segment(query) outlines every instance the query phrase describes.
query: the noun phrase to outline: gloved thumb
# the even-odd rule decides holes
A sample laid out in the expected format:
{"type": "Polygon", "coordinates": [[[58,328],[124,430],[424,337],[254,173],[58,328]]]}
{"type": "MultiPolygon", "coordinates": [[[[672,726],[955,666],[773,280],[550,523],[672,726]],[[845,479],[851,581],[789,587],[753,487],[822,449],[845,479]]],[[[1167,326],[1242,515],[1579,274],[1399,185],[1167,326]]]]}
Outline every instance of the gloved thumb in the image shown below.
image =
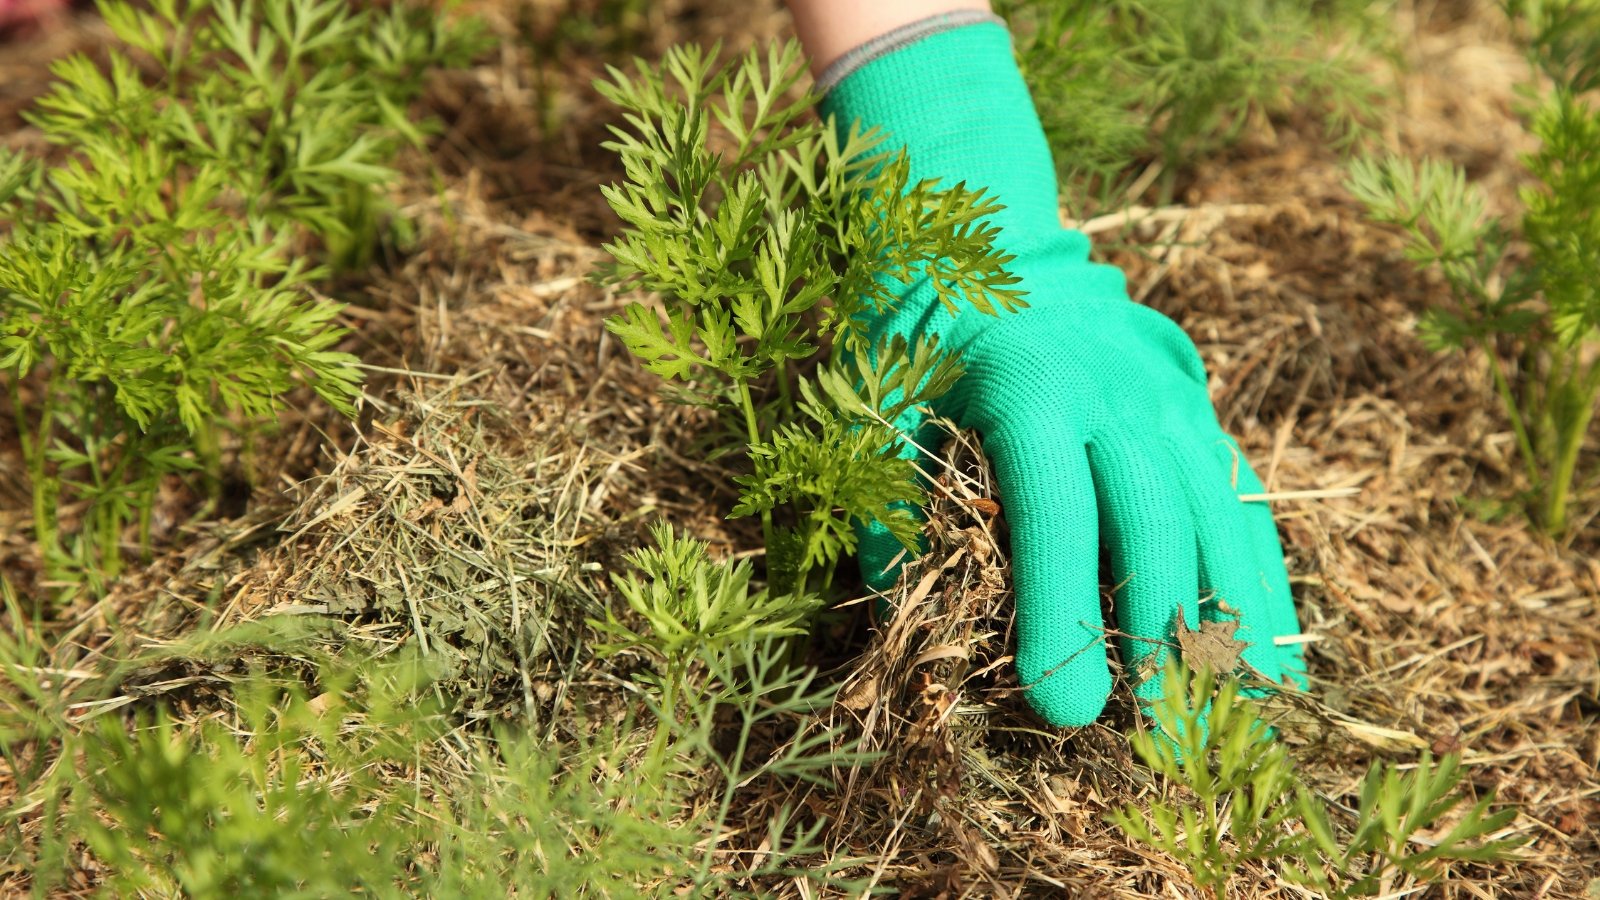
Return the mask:
{"type": "MultiPolygon", "coordinates": [[[[898,579],[904,563],[927,549],[919,534],[919,548],[914,552],[909,550],[884,526],[879,521],[862,522],[858,520],[853,524],[858,541],[858,560],[863,581],[872,591],[883,592],[893,588],[898,579]]],[[[897,508],[905,508],[921,522],[926,522],[922,509],[905,504],[896,504],[897,508]]]]}

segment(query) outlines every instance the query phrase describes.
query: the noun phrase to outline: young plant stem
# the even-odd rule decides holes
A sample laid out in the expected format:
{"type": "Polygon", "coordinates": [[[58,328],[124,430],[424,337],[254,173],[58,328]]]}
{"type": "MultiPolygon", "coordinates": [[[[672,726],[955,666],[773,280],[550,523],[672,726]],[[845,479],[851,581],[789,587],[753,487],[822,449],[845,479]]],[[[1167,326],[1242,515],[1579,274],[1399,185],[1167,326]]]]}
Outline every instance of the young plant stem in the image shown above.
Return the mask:
{"type": "MultiPolygon", "coordinates": [[[[761,438],[756,409],[747,380],[740,379],[736,381],[739,402],[743,412],[749,445],[754,446],[761,443],[761,438]]],[[[770,510],[762,511],[762,527],[764,546],[770,550],[773,544],[773,522],[770,510]]]]}
{"type": "MultiPolygon", "coordinates": [[[[160,482],[152,482],[150,486],[139,491],[137,502],[138,511],[137,536],[142,561],[148,563],[152,557],[152,547],[151,530],[154,505],[160,482]]],[[[145,474],[141,463],[134,480],[138,480],[145,474]]]]}
{"type": "MultiPolygon", "coordinates": [[[[95,503],[96,514],[101,520],[100,548],[101,568],[107,581],[117,577],[122,569],[121,538],[125,514],[115,498],[125,491],[132,492],[128,471],[136,458],[147,452],[137,446],[137,440],[132,429],[125,431],[126,439],[110,472],[106,477],[95,503]],[[104,502],[109,496],[111,503],[104,502]]],[[[141,514],[148,514],[148,505],[140,509],[141,514]]]]}
{"type": "MultiPolygon", "coordinates": [[[[753,725],[751,716],[747,714],[743,717],[738,740],[730,758],[731,762],[724,769],[725,784],[720,801],[717,815],[713,822],[715,827],[720,829],[727,819],[736,790],[743,781],[741,767],[745,755],[753,725]]],[[[716,842],[712,841],[702,857],[695,883],[703,883],[710,873],[716,842]]]]}
{"type": "Polygon", "coordinates": [[[216,422],[206,421],[193,433],[194,449],[200,465],[200,469],[204,483],[205,502],[199,515],[209,515],[219,505],[222,492],[222,465],[221,442],[218,436],[216,422]]]}
{"type": "Polygon", "coordinates": [[[794,410],[790,372],[787,364],[777,365],[779,401],[783,414],[786,419],[793,416],[794,410]]]}
{"type": "Polygon", "coordinates": [[[1496,390],[1510,419],[1532,488],[1538,491],[1540,482],[1535,450],[1500,360],[1494,347],[1486,344],[1485,349],[1491,369],[1496,390]]]}
{"type": "Polygon", "coordinates": [[[1600,392],[1600,360],[1591,364],[1580,380],[1574,372],[1576,408],[1575,415],[1557,424],[1558,434],[1555,460],[1542,517],[1547,532],[1554,536],[1563,535],[1567,526],[1567,509],[1570,492],[1584,436],[1593,417],[1596,394],[1600,392]]]}
{"type": "Polygon", "coordinates": [[[45,570],[53,579],[58,573],[56,569],[60,555],[53,503],[58,486],[46,471],[46,452],[53,435],[55,412],[55,375],[51,376],[45,387],[36,431],[29,426],[21,396],[20,377],[8,379],[10,397],[20,442],[28,469],[32,492],[34,534],[45,563],[45,570]]]}
{"type": "Polygon", "coordinates": [[[117,416],[110,400],[103,390],[94,390],[93,422],[85,431],[85,454],[89,461],[89,472],[94,488],[85,517],[88,533],[93,537],[99,569],[98,574],[106,583],[120,574],[121,551],[120,544],[120,518],[115,496],[122,486],[125,469],[131,451],[127,443],[133,441],[134,430],[125,423],[117,422],[117,416]],[[123,442],[119,452],[118,439],[100,440],[99,435],[114,435],[123,434],[123,442]],[[115,461],[108,466],[102,457],[113,453],[115,461]]]}
{"type": "Polygon", "coordinates": [[[681,660],[675,660],[668,665],[663,682],[660,712],[654,736],[646,758],[647,771],[656,771],[664,761],[669,737],[676,724],[676,714],[675,709],[679,685],[686,676],[686,667],[681,660]]]}

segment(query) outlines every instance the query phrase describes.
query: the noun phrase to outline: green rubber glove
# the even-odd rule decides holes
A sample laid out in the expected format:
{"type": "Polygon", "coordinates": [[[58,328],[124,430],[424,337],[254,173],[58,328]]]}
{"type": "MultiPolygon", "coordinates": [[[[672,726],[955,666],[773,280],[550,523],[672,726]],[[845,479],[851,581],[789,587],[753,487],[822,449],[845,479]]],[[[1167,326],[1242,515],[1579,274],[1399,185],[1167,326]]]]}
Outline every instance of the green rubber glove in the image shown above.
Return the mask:
{"type": "MultiPolygon", "coordinates": [[[[1010,531],[1017,612],[1017,671],[1031,705],[1053,725],[1086,726],[1099,716],[1111,688],[1098,590],[1099,546],[1107,546],[1119,588],[1114,602],[1125,662],[1134,673],[1148,660],[1158,672],[1181,610],[1190,628],[1208,619],[1231,618],[1213,598],[1237,612],[1247,662],[1267,678],[1304,680],[1299,646],[1275,648],[1273,637],[1299,632],[1276,528],[1265,502],[1241,502],[1238,496],[1264,490],[1234,441],[1222,432],[1208,395],[1202,362],[1188,336],[1170,319],[1129,299],[1121,271],[1088,261],[1089,239],[1059,224],[1055,167],[1004,26],[990,19],[890,36],[863,49],[823,102],[841,129],[856,121],[888,131],[891,146],[907,147],[914,178],[987,187],[1007,207],[993,218],[1031,308],[994,317],[968,309],[951,316],[926,283],[907,286],[897,311],[872,324],[873,336],[934,334],[963,360],[968,372],[935,411],[980,432],[995,469],[1010,531]]],[[[882,531],[863,529],[859,560],[870,584],[881,588],[898,574],[887,569],[901,547],[882,531]]],[[[916,436],[924,423],[914,411],[895,424],[916,436]]],[[[1144,698],[1158,697],[1162,687],[1152,678],[1136,690],[1144,698]]]]}

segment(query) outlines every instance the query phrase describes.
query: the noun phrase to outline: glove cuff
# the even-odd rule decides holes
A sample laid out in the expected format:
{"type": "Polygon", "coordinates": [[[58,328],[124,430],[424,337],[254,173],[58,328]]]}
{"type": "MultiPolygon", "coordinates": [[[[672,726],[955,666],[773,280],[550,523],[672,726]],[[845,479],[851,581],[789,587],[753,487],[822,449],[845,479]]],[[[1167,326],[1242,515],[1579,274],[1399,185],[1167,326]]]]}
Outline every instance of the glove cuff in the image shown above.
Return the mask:
{"type": "Polygon", "coordinates": [[[816,88],[819,93],[826,93],[859,68],[896,50],[938,33],[966,25],[988,22],[1005,27],[1005,21],[995,14],[976,10],[958,10],[950,12],[932,15],[896,28],[852,49],[829,65],[816,79],[816,88]]]}

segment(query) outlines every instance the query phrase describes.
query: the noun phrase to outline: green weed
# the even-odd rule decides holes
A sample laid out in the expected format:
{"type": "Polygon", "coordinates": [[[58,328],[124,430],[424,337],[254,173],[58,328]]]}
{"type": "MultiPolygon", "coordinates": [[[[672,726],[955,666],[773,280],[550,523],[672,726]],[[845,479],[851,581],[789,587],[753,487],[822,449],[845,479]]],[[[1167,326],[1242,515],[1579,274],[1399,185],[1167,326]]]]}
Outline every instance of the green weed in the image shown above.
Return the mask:
{"type": "Polygon", "coordinates": [[[116,38],[104,67],[82,54],[55,63],[56,84],[28,117],[64,152],[45,161],[0,152],[0,212],[11,224],[0,242],[0,359],[33,494],[33,527],[52,583],[85,581],[97,590],[120,571],[125,526],[138,523],[138,543],[147,549],[153,498],[166,476],[199,470],[215,493],[225,432],[258,430],[302,384],[340,411],[351,413],[361,379],[355,358],[337,350],[339,307],[309,289],[327,269],[306,263],[305,234],[321,236],[338,265],[357,264],[372,246],[395,151],[421,134],[404,113],[429,66],[462,62],[475,46],[473,32],[401,3],[380,11],[332,0],[159,0],[148,7],[106,0],[100,9],[116,38]]]}
{"type": "Polygon", "coordinates": [[[1516,815],[1514,808],[1491,812],[1496,802],[1491,794],[1469,805],[1441,834],[1440,823],[1463,803],[1459,757],[1448,756],[1436,762],[1426,751],[1414,767],[1375,762],[1362,781],[1353,818],[1298,779],[1286,746],[1271,737],[1262,706],[1244,697],[1236,678],[1215,679],[1209,671],[1194,672],[1180,664],[1169,664],[1166,683],[1175,687],[1150,707],[1159,730],[1131,733],[1129,742],[1141,760],[1170,784],[1186,789],[1192,797],[1152,799],[1148,813],[1131,803],[1108,817],[1131,837],[1180,859],[1204,891],[1221,898],[1239,866],[1255,861],[1273,866],[1286,881],[1313,888],[1334,899],[1386,894],[1397,874],[1428,882],[1440,876],[1440,861],[1487,861],[1507,858],[1518,842],[1495,837],[1516,815]]]}
{"type": "Polygon", "coordinates": [[[820,605],[819,597],[771,596],[767,590],[751,590],[752,569],[748,561],[726,564],[710,560],[705,543],[679,536],[664,522],[652,527],[656,547],[637,550],[628,558],[632,571],[611,577],[618,592],[645,627],[635,631],[609,609],[606,621],[590,620],[604,641],[594,648],[603,656],[631,650],[649,655],[658,671],[649,679],[658,688],[663,722],[677,721],[677,699],[692,686],[693,668],[708,659],[721,659],[732,647],[806,633],[810,617],[820,605]]]}
{"type": "Polygon", "coordinates": [[[0,880],[26,873],[38,895],[91,871],[114,894],[504,897],[510,884],[521,897],[739,896],[786,877],[849,889],[862,860],[823,848],[824,821],[797,800],[807,785],[875,758],[824,721],[836,690],[798,659],[789,641],[816,605],[753,586],[750,564],[714,561],[706,545],[657,526],[655,545],[635,552],[614,576],[619,608],[609,614],[591,592],[569,539],[590,526],[586,487],[556,486],[552,473],[583,481],[582,451],[559,435],[532,447],[520,433],[508,452],[494,409],[453,383],[426,396],[402,398],[392,440],[382,427],[317,484],[293,521],[295,574],[276,589],[297,597],[299,614],[266,615],[217,630],[202,627],[151,647],[121,639],[89,656],[7,593],[0,620],[0,761],[17,798],[0,817],[0,880]],[[746,855],[751,832],[769,851],[746,855]]]}
{"type": "MultiPolygon", "coordinates": [[[[29,872],[35,894],[44,897],[91,854],[104,888],[120,895],[335,897],[357,892],[382,896],[505,897],[632,897],[656,896],[676,889],[693,895],[742,896],[760,879],[782,875],[843,887],[860,886],[835,874],[862,861],[828,857],[819,841],[823,821],[781,802],[760,820],[747,803],[753,795],[784,796],[784,783],[826,781],[833,770],[871,760],[817,723],[816,712],[832,703],[833,687],[816,683],[814,669],[792,663],[782,642],[746,639],[701,652],[672,716],[656,702],[666,753],[637,753],[630,721],[608,726],[578,718],[565,723],[559,739],[542,738],[518,724],[479,732],[461,727],[460,714],[437,690],[438,660],[413,652],[386,659],[299,652],[318,661],[313,692],[293,672],[258,669],[229,679],[227,705],[197,720],[178,720],[169,710],[65,724],[41,706],[5,705],[6,761],[18,775],[18,800],[0,820],[0,857],[8,868],[29,872]],[[727,866],[724,843],[735,820],[764,830],[769,851],[753,862],[727,866]]],[[[1,695],[49,693],[47,668],[18,665],[17,645],[0,642],[1,695]]]]}
{"type": "Polygon", "coordinates": [[[1450,288],[1451,304],[1428,309],[1418,328],[1424,344],[1437,351],[1481,347],[1489,364],[1498,397],[1515,433],[1517,450],[1531,489],[1528,507],[1531,516],[1554,537],[1567,533],[1573,492],[1585,479],[1578,462],[1600,392],[1600,360],[1594,353],[1600,317],[1600,287],[1593,274],[1600,269],[1600,226],[1592,212],[1600,202],[1600,110],[1584,94],[1600,70],[1600,45],[1589,26],[1600,20],[1600,8],[1576,1],[1533,5],[1509,4],[1507,8],[1530,30],[1529,59],[1554,85],[1530,112],[1529,128],[1541,146],[1524,160],[1535,183],[1521,192],[1522,218],[1514,226],[1489,217],[1487,196],[1457,167],[1433,160],[1415,161],[1395,156],[1365,158],[1352,165],[1348,186],[1374,220],[1398,227],[1406,235],[1406,256],[1418,265],[1437,268],[1450,288]],[[1527,261],[1512,263],[1512,245],[1519,236],[1529,250],[1527,261]],[[1500,354],[1507,344],[1513,349],[1514,367],[1505,367],[1500,354]]]}
{"type": "Polygon", "coordinates": [[[1282,0],[1118,0],[1110,3],[1075,0],[1001,0],[994,5],[1014,29],[1018,57],[1069,191],[1079,193],[1096,186],[1104,203],[1136,177],[1135,164],[1151,157],[1161,164],[1163,198],[1170,200],[1174,176],[1196,160],[1234,143],[1251,126],[1263,125],[1269,116],[1298,108],[1320,116],[1328,134],[1342,144],[1355,140],[1376,116],[1377,87],[1361,69],[1362,58],[1374,51],[1371,4],[1359,2],[1307,3],[1282,0]]]}
{"type": "Polygon", "coordinates": [[[112,718],[59,734],[54,765],[67,775],[35,790],[6,817],[6,858],[15,866],[26,853],[36,896],[80,864],[72,841],[82,840],[102,868],[103,887],[119,895],[337,897],[356,892],[381,896],[505,897],[509,885],[521,896],[644,897],[665,878],[687,876],[698,862],[683,851],[693,841],[693,820],[679,815],[683,797],[667,797],[677,762],[630,766],[610,734],[554,745],[522,732],[461,732],[450,709],[432,696],[425,657],[405,655],[396,660],[325,659],[315,698],[285,674],[255,671],[232,685],[230,709],[198,722],[179,722],[165,711],[139,716],[132,729],[112,718]],[[48,838],[32,848],[19,840],[25,820],[48,838]]]}
{"type": "MultiPolygon", "coordinates": [[[[612,579],[645,627],[635,631],[608,613],[608,622],[591,622],[610,643],[598,646],[602,654],[640,653],[653,669],[634,679],[648,689],[648,705],[657,718],[655,737],[646,759],[657,765],[668,758],[697,759],[711,775],[709,833],[720,834],[736,808],[735,799],[771,782],[801,781],[827,784],[830,772],[873,761],[877,755],[858,750],[859,738],[846,739],[841,729],[819,727],[817,712],[830,706],[838,686],[816,682],[816,670],[797,661],[788,637],[804,632],[821,599],[750,589],[750,564],[712,561],[703,543],[678,536],[664,523],[653,528],[657,546],[636,551],[630,558],[631,570],[612,579]]],[[[856,860],[832,859],[822,863],[821,820],[803,821],[794,808],[781,804],[767,820],[766,855],[740,878],[787,875],[831,882],[831,873],[854,865],[856,860]]],[[[717,881],[718,840],[711,840],[700,857],[692,881],[703,888],[717,881]]]]}

